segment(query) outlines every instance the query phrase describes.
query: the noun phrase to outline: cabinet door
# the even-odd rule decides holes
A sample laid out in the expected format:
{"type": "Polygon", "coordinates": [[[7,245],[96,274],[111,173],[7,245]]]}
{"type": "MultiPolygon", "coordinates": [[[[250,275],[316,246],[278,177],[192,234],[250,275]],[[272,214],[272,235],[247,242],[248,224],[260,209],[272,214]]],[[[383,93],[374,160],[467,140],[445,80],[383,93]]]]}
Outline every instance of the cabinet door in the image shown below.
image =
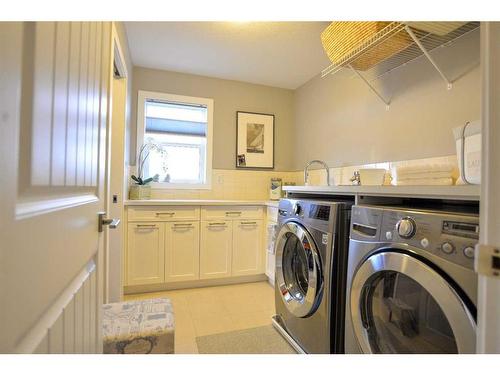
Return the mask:
{"type": "Polygon", "coordinates": [[[164,254],[164,223],[128,223],[127,260],[127,285],[134,285],[161,283],[165,281],[164,254]]]}
{"type": "Polygon", "coordinates": [[[262,244],[263,237],[262,230],[263,225],[261,220],[253,220],[249,221],[241,220],[233,221],[233,242],[232,265],[232,276],[252,275],[262,273],[263,273],[262,264],[263,247],[262,244]]]}
{"type": "Polygon", "coordinates": [[[221,220],[219,221],[202,221],[200,252],[200,279],[206,279],[227,277],[231,276],[231,270],[232,250],[233,246],[232,239],[232,222],[221,220]]]}
{"type": "Polygon", "coordinates": [[[165,223],[166,232],[165,241],[165,262],[166,282],[186,281],[199,280],[199,221],[192,222],[181,222],[165,223]]]}

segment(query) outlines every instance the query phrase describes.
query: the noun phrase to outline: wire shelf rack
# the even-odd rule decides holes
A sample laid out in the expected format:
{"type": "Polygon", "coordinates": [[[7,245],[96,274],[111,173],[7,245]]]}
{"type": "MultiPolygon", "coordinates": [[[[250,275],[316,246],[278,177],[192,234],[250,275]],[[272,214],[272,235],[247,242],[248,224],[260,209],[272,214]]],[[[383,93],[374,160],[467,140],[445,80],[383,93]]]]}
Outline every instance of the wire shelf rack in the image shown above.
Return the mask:
{"type": "MultiPolygon", "coordinates": [[[[343,58],[322,71],[322,77],[336,73],[344,68],[349,68],[368,85],[371,90],[385,103],[388,110],[390,102],[383,97],[372,84],[372,82],[405,65],[423,56],[427,57],[430,62],[438,72],[446,83],[448,88],[451,89],[452,83],[434,60],[430,53],[432,51],[439,47],[449,45],[466,35],[473,32],[479,28],[481,22],[468,22],[452,31],[444,35],[439,35],[417,29],[404,23],[396,22],[392,22],[363,43],[352,50],[347,54],[343,58]],[[354,69],[352,65],[367,52],[378,45],[386,42],[400,33],[407,33],[412,40],[411,44],[395,52],[395,53],[363,72],[354,69]]],[[[438,28],[445,23],[436,23],[436,27],[438,28]]]]}
{"type": "Polygon", "coordinates": [[[334,74],[343,68],[348,67],[370,49],[388,40],[399,33],[409,33],[414,41],[407,47],[397,52],[363,73],[363,76],[369,81],[377,79],[399,67],[404,65],[424,55],[424,51],[421,46],[428,52],[429,52],[440,46],[451,44],[459,38],[475,30],[479,27],[480,22],[469,22],[445,35],[441,36],[433,34],[413,28],[399,22],[391,22],[390,24],[348,54],[341,60],[331,65],[322,71],[322,77],[330,74],[334,74]],[[410,33],[414,35],[415,39],[410,33]]]}

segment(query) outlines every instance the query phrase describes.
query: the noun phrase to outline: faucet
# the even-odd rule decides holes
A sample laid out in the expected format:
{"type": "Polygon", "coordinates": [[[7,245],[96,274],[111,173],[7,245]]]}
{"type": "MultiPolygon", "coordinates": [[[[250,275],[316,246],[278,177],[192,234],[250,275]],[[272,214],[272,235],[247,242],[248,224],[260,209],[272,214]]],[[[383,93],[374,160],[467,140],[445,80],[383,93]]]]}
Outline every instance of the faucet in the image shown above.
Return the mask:
{"type": "Polygon", "coordinates": [[[304,182],[307,187],[308,183],[309,172],[308,170],[310,166],[314,163],[318,163],[322,165],[326,171],[327,179],[327,185],[330,186],[330,176],[329,169],[328,165],[324,162],[320,160],[313,160],[309,162],[308,162],[304,169],[304,182]]]}

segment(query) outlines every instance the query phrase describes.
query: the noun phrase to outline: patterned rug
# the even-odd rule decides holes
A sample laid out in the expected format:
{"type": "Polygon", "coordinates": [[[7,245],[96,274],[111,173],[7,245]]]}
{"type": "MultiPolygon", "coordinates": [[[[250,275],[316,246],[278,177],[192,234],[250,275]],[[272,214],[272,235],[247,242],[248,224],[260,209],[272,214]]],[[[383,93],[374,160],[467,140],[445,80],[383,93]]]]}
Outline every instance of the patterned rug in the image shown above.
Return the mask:
{"type": "Polygon", "coordinates": [[[204,336],[196,337],[196,341],[199,354],[296,354],[295,350],[287,343],[287,341],[270,325],[253,328],[204,336]]]}

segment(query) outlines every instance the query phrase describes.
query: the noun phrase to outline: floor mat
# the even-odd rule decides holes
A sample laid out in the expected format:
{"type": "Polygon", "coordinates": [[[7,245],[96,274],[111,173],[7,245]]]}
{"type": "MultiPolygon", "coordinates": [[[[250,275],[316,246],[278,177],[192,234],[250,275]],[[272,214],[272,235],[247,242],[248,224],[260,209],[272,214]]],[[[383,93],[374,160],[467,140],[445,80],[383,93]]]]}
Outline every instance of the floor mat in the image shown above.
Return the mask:
{"type": "Polygon", "coordinates": [[[273,326],[269,325],[249,329],[226,332],[218,334],[196,337],[196,341],[198,348],[199,354],[296,354],[296,352],[276,330],[273,326]]]}

